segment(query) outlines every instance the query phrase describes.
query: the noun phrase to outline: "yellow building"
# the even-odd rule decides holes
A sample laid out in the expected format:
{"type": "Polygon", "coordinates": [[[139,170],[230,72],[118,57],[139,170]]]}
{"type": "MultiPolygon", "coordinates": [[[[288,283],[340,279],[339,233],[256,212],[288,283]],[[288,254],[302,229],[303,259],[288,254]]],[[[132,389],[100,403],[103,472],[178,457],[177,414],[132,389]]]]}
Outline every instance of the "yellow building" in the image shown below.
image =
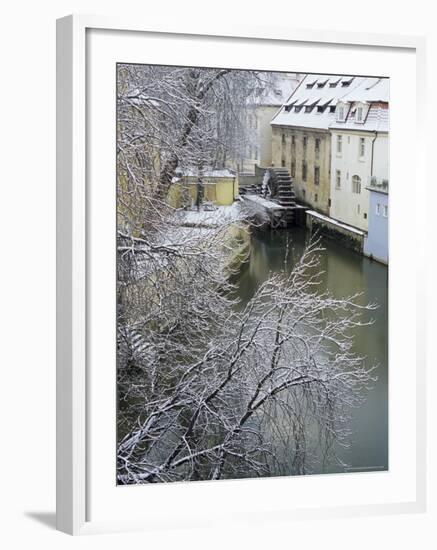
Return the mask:
{"type": "Polygon", "coordinates": [[[194,174],[188,171],[179,178],[176,179],[169,190],[168,199],[169,204],[174,208],[188,207],[197,204],[199,191],[203,196],[200,202],[208,202],[216,205],[227,206],[232,204],[237,199],[239,194],[238,179],[233,171],[226,169],[218,170],[205,170],[200,178],[194,174]]]}

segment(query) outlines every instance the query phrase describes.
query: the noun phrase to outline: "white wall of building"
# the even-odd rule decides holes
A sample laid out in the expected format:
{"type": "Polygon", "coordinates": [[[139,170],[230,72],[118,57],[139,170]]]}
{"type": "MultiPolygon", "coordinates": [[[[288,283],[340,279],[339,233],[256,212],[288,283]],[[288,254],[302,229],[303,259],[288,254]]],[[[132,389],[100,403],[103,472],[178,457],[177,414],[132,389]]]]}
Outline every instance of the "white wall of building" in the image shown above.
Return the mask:
{"type": "Polygon", "coordinates": [[[368,225],[369,192],[366,188],[369,183],[370,176],[375,175],[382,178],[388,178],[388,135],[384,134],[369,132],[352,132],[332,130],[331,135],[331,203],[330,214],[333,218],[363,230],[367,231],[368,225]],[[360,177],[360,193],[354,192],[354,176],[360,177]],[[341,140],[341,152],[337,147],[339,136],[341,140]],[[372,170],[372,141],[373,145],[373,173],[372,170]],[[338,174],[340,174],[340,187],[337,182],[338,174]]]}

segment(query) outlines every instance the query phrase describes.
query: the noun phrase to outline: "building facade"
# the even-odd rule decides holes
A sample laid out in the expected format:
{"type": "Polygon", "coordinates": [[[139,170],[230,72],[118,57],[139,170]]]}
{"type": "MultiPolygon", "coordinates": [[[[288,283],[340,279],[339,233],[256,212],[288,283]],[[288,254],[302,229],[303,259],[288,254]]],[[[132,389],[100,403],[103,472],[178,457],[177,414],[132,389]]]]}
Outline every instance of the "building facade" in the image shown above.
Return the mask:
{"type": "Polygon", "coordinates": [[[330,216],[337,220],[367,232],[369,225],[369,218],[371,209],[369,185],[372,180],[384,181],[388,187],[389,151],[389,127],[388,79],[365,78],[354,90],[347,94],[337,103],[335,121],[330,124],[331,138],[331,184],[330,195],[331,201],[330,216]]]}
{"type": "Polygon", "coordinates": [[[293,180],[296,199],[325,214],[329,214],[330,198],[330,143],[331,137],[329,131],[320,129],[314,129],[298,127],[273,126],[272,147],[273,165],[287,168],[293,180]]]}
{"type": "Polygon", "coordinates": [[[363,82],[364,78],[338,75],[306,75],[271,122],[272,128],[272,161],[275,166],[284,166],[289,170],[293,178],[297,199],[322,214],[330,215],[331,203],[331,144],[330,125],[336,120],[336,109],[339,101],[363,82]]]}
{"type": "Polygon", "coordinates": [[[364,244],[364,251],[365,255],[387,264],[389,260],[388,247],[388,222],[389,208],[388,181],[379,179],[374,177],[368,187],[369,201],[368,232],[364,244]]]}

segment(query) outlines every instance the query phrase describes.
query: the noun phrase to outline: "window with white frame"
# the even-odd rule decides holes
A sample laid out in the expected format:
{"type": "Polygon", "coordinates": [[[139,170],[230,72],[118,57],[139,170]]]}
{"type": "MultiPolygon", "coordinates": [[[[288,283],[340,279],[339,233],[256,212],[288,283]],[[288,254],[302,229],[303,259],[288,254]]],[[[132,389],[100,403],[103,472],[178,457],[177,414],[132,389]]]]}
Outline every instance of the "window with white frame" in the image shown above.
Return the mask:
{"type": "Polygon", "coordinates": [[[388,217],[388,206],[386,205],[384,205],[383,214],[384,217],[388,217]]]}
{"type": "Polygon", "coordinates": [[[356,194],[360,194],[361,192],[361,179],[358,175],[354,175],[353,177],[352,175],[352,192],[356,194]]]}
{"type": "Polygon", "coordinates": [[[358,106],[356,110],[356,122],[362,122],[363,120],[363,108],[362,106],[358,106]]]}
{"type": "Polygon", "coordinates": [[[341,154],[342,152],[342,137],[343,136],[339,135],[337,137],[337,146],[336,148],[337,154],[341,154]]]}
{"type": "Polygon", "coordinates": [[[344,114],[345,110],[343,105],[341,105],[338,107],[337,114],[337,120],[340,121],[344,121],[344,114]]]}
{"type": "Polygon", "coordinates": [[[335,178],[336,185],[336,189],[340,189],[341,187],[341,171],[337,169],[336,172],[336,180],[335,178]]]}
{"type": "Polygon", "coordinates": [[[377,203],[375,209],[375,213],[378,217],[380,215],[381,207],[380,203],[377,203]]]}

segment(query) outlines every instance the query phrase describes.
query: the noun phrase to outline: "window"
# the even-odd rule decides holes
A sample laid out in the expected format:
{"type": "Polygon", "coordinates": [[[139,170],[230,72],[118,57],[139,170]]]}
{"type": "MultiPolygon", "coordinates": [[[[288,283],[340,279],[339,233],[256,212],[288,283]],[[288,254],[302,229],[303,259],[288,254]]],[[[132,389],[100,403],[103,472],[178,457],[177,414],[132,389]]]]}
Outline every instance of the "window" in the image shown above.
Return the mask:
{"type": "Polygon", "coordinates": [[[291,138],[291,142],[292,146],[295,146],[295,135],[292,135],[291,138]]]}
{"type": "Polygon", "coordinates": [[[320,181],[320,169],[319,167],[315,167],[314,170],[314,183],[315,185],[319,185],[320,181]]]}
{"type": "Polygon", "coordinates": [[[308,106],[305,106],[305,112],[309,113],[310,112],[312,111],[313,107],[312,105],[308,106]]]}
{"type": "Polygon", "coordinates": [[[303,188],[302,193],[303,200],[305,200],[306,196],[306,190],[304,189],[303,188]]]}
{"type": "Polygon", "coordinates": [[[294,160],[291,164],[291,176],[294,178],[295,177],[296,167],[294,160]]]}
{"type": "Polygon", "coordinates": [[[363,215],[364,219],[367,219],[367,213],[363,213],[363,215]]]}
{"type": "Polygon", "coordinates": [[[349,77],[351,78],[344,78],[342,81],[341,85],[344,87],[346,87],[350,85],[353,80],[354,77],[349,77]]]}
{"type": "Polygon", "coordinates": [[[316,156],[318,156],[320,151],[320,138],[316,138],[315,141],[315,152],[316,156]]]}
{"type": "Polygon", "coordinates": [[[334,113],[336,109],[337,108],[333,105],[329,106],[329,111],[330,113],[334,113]]]}
{"type": "Polygon", "coordinates": [[[337,118],[339,121],[343,121],[344,119],[344,107],[342,106],[341,105],[338,109],[338,114],[337,118]]]}
{"type": "Polygon", "coordinates": [[[352,192],[358,194],[362,193],[361,192],[361,179],[358,175],[354,175],[353,177],[352,175],[352,192]]]}
{"type": "Polygon", "coordinates": [[[388,206],[386,205],[384,205],[383,215],[384,217],[388,217],[388,206]]]}
{"type": "Polygon", "coordinates": [[[302,180],[305,181],[306,181],[307,177],[307,164],[304,160],[302,163],[302,180]]]}
{"type": "Polygon", "coordinates": [[[286,141],[286,139],[285,134],[282,134],[282,144],[284,145],[286,141]]]}
{"type": "Polygon", "coordinates": [[[281,162],[281,166],[284,167],[285,167],[285,159],[282,159],[281,162]]]}
{"type": "Polygon", "coordinates": [[[356,121],[358,122],[362,122],[363,118],[363,108],[360,106],[358,106],[356,112],[356,121]]]}
{"type": "Polygon", "coordinates": [[[375,210],[375,213],[378,217],[380,214],[381,206],[379,202],[378,204],[377,202],[375,210]]]}
{"type": "Polygon", "coordinates": [[[360,204],[358,204],[357,207],[357,214],[360,214],[360,204]]]}
{"type": "Polygon", "coordinates": [[[319,113],[323,113],[326,107],[322,105],[318,105],[317,108],[317,112],[319,113]]]}
{"type": "Polygon", "coordinates": [[[340,170],[336,170],[336,189],[340,189],[341,187],[341,172],[340,170]]]}
{"type": "Polygon", "coordinates": [[[339,135],[337,137],[337,154],[341,154],[342,152],[342,137],[343,136],[339,135]]]}
{"type": "Polygon", "coordinates": [[[360,137],[359,140],[359,157],[362,158],[364,157],[365,153],[365,139],[364,137],[360,137]]]}
{"type": "Polygon", "coordinates": [[[314,201],[317,202],[318,202],[318,196],[317,192],[314,196],[314,201]]]}
{"type": "Polygon", "coordinates": [[[331,207],[331,200],[329,197],[328,202],[328,207],[331,207]]]}
{"type": "Polygon", "coordinates": [[[303,139],[303,147],[306,148],[307,146],[307,136],[304,136],[303,139]]]}

